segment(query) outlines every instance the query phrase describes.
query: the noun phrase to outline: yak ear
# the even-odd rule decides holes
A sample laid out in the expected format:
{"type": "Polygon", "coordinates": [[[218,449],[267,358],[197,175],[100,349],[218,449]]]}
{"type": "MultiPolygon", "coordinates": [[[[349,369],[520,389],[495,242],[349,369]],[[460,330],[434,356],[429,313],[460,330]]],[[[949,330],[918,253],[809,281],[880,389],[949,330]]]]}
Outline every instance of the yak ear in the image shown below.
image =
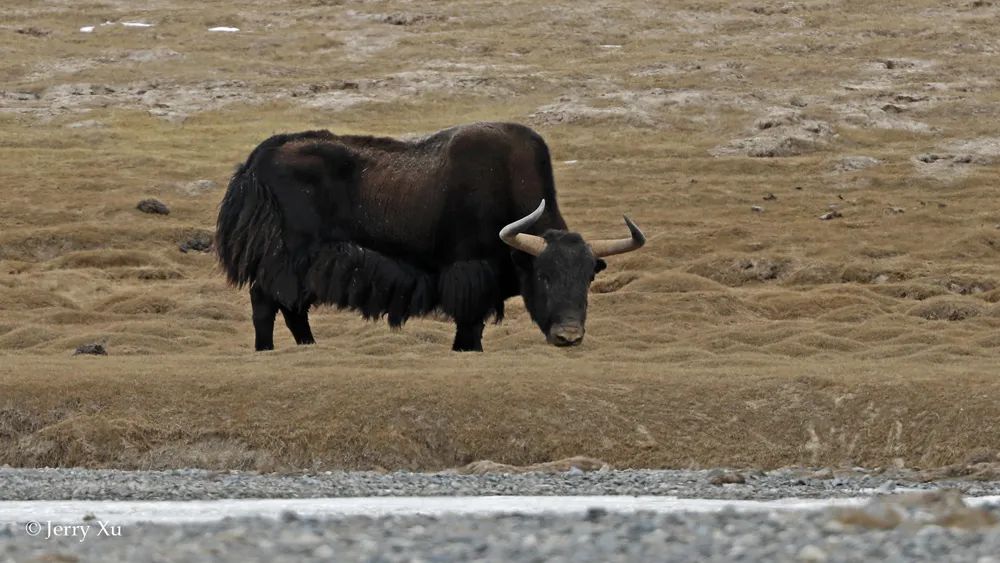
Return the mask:
{"type": "Polygon", "coordinates": [[[603,259],[599,258],[596,261],[595,265],[594,274],[599,273],[607,268],[607,263],[603,259]]]}

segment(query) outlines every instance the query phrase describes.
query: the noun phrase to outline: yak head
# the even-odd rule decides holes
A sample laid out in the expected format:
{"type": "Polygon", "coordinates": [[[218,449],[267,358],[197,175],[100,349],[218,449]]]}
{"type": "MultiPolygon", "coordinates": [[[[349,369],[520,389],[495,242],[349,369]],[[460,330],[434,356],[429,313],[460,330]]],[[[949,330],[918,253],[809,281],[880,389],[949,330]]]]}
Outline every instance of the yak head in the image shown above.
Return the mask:
{"type": "Polygon", "coordinates": [[[514,253],[521,293],[530,316],[545,335],[549,343],[558,346],[572,346],[582,343],[585,332],[589,288],[596,274],[607,267],[603,257],[636,250],[646,242],[643,233],[625,216],[625,220],[630,230],[630,237],[623,239],[586,241],[580,234],[563,230],[548,230],[541,236],[522,233],[542,216],[545,205],[544,199],[537,209],[527,216],[506,226],[500,233],[501,240],[520,252],[514,253]]]}

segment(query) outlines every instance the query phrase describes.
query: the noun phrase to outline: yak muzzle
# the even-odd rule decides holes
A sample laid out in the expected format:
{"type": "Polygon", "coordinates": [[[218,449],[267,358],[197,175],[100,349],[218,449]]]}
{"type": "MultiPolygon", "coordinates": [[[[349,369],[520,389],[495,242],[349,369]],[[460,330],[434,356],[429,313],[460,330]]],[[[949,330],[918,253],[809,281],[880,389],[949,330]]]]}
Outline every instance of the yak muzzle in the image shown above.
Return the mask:
{"type": "Polygon", "coordinates": [[[556,325],[551,328],[548,335],[548,342],[553,345],[562,347],[578,345],[582,343],[585,331],[582,325],[556,325]]]}

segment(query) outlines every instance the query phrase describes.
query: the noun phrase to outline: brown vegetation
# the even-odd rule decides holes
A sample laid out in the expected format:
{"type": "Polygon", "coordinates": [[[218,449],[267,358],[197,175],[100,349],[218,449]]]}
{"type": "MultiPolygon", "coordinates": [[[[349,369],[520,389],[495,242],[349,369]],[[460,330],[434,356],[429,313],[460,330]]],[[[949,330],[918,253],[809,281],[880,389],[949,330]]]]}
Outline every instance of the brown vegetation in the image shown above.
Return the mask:
{"type": "Polygon", "coordinates": [[[12,0],[0,22],[0,161],[0,464],[143,467],[203,466],[267,469],[366,467],[429,469],[460,466],[478,459],[525,465],[585,454],[618,466],[841,464],[943,466],[1000,443],[996,412],[1000,403],[1000,208],[997,203],[1000,107],[992,52],[999,5],[962,2],[800,2],[775,11],[747,2],[594,3],[376,2],[353,7],[334,2],[234,3],[149,2],[141,9],[115,1],[53,4],[12,0]],[[432,319],[410,322],[401,333],[328,309],[313,313],[318,346],[297,350],[280,327],[275,353],[252,353],[248,297],[226,287],[209,253],[180,247],[209,231],[231,167],[271,132],[327,127],[339,133],[417,134],[480,119],[521,121],[537,128],[552,145],[562,213],[574,228],[591,235],[618,235],[625,211],[650,235],[646,249],[612,260],[594,284],[586,342],[577,350],[549,348],[515,299],[505,324],[486,328],[485,355],[451,354],[452,325],[432,319]],[[170,215],[142,214],[135,203],[151,197],[168,204],[170,215]],[[72,355],[78,345],[103,342],[109,356],[72,355]],[[105,20],[152,22],[150,29],[98,24],[105,20]],[[240,33],[208,33],[215,24],[239,27],[240,33]]]}

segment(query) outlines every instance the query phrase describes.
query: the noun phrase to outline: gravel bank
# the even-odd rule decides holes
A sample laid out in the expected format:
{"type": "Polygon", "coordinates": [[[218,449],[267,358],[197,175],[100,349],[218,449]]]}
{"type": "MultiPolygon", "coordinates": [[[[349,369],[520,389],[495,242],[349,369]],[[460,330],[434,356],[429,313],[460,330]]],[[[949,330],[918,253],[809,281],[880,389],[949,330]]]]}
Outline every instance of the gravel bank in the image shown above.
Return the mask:
{"type": "Polygon", "coordinates": [[[297,498],[341,496],[460,495],[669,495],[694,498],[761,499],[788,497],[825,498],[877,494],[867,506],[806,512],[738,512],[728,509],[717,513],[619,514],[596,510],[574,515],[412,516],[306,518],[289,512],[280,519],[240,518],[201,524],[131,524],[120,526],[119,536],[98,535],[99,521],[62,523],[90,526],[90,537],[45,537],[48,531],[29,537],[23,525],[0,525],[0,561],[47,560],[70,561],[378,561],[642,561],[646,560],[767,561],[965,561],[1000,563],[1000,506],[965,507],[958,492],[879,494],[906,489],[957,488],[970,495],[1000,494],[1000,482],[944,481],[926,483],[906,479],[904,474],[858,470],[839,472],[787,469],[768,472],[694,471],[616,471],[472,475],[333,472],[309,475],[272,475],[194,470],[151,472],[1,468],[0,500],[120,499],[167,500],[227,498],[297,498]]]}
{"type": "MultiPolygon", "coordinates": [[[[203,525],[138,525],[122,529],[122,537],[105,537],[42,539],[12,527],[0,528],[0,560],[93,561],[115,562],[178,561],[424,561],[447,562],[472,561],[734,561],[964,561],[995,563],[1000,552],[1000,527],[948,527],[917,517],[915,510],[889,530],[851,524],[849,518],[834,509],[809,513],[741,513],[727,511],[711,514],[664,514],[642,513],[624,515],[594,511],[576,516],[402,517],[327,519],[302,519],[290,514],[280,520],[242,519],[203,525]]],[[[995,520],[1000,514],[1000,506],[980,511],[995,520]]]]}
{"type": "Polygon", "coordinates": [[[420,473],[328,472],[316,474],[282,475],[197,470],[137,471],[64,469],[24,469],[0,468],[0,500],[182,500],[232,498],[294,498],[380,496],[535,495],[661,495],[688,498],[739,499],[772,499],[789,497],[820,498],[855,496],[904,488],[931,489],[954,488],[973,496],[1000,494],[1000,481],[940,481],[929,483],[908,479],[905,474],[856,470],[834,473],[827,470],[784,469],[766,472],[645,470],[545,473],[464,475],[454,473],[420,473]]]}

